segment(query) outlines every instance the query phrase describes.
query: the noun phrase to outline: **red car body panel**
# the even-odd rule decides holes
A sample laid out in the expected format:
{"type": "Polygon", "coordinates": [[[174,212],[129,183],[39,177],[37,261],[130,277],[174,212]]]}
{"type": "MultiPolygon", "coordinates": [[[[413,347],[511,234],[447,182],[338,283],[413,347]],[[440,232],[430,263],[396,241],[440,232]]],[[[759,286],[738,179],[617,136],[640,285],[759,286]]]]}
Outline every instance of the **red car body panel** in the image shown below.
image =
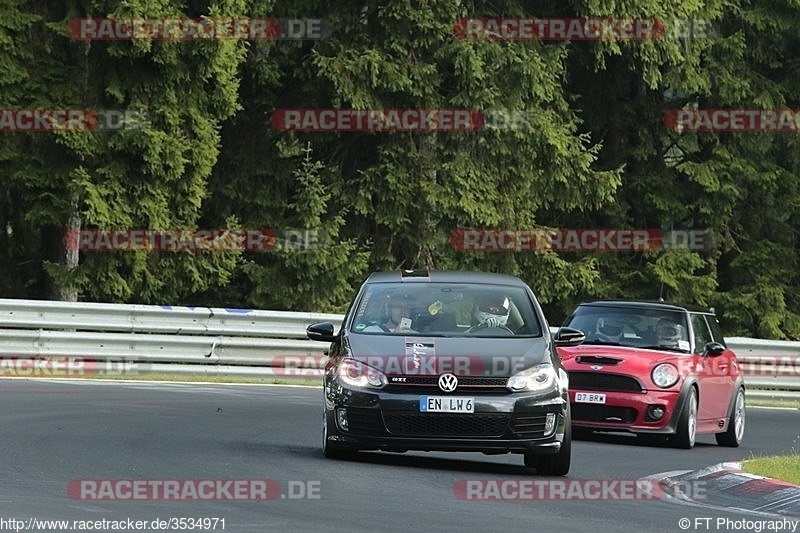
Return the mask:
{"type": "Polygon", "coordinates": [[[573,427],[611,431],[627,431],[637,433],[674,433],[686,393],[692,385],[698,389],[698,408],[697,433],[718,433],[726,430],[733,399],[742,382],[739,366],[734,353],[727,348],[720,356],[704,356],[700,353],[687,354],[619,346],[593,344],[556,348],[570,377],[569,396],[572,409],[573,427]],[[660,363],[671,363],[677,368],[680,376],[675,385],[665,388],[658,387],[651,378],[651,371],[660,363]],[[575,401],[578,392],[605,395],[605,404],[596,404],[575,401]],[[664,414],[657,421],[647,417],[647,409],[651,406],[663,406],[664,414]],[[629,390],[633,387],[632,377],[641,385],[641,390],[629,390]]]}

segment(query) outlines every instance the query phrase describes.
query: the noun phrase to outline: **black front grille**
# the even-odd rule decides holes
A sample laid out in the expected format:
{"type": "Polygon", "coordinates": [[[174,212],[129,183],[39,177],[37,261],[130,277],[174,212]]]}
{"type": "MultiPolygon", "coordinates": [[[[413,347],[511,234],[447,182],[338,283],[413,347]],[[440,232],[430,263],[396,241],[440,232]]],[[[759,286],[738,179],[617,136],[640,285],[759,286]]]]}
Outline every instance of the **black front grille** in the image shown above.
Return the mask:
{"type": "MultiPolygon", "coordinates": [[[[438,385],[439,375],[434,376],[393,376],[389,378],[389,383],[384,390],[392,392],[410,392],[414,393],[429,392],[442,392],[438,385]],[[405,379],[405,381],[392,381],[392,378],[396,378],[405,379]]],[[[458,377],[458,384],[456,392],[468,391],[483,392],[502,392],[506,393],[511,392],[505,387],[509,378],[501,377],[458,377]]]]}
{"type": "Polygon", "coordinates": [[[418,413],[385,411],[383,416],[387,430],[394,435],[404,436],[457,437],[470,437],[479,436],[488,437],[504,435],[510,419],[510,414],[461,414],[439,413],[418,413]]]}
{"type": "Polygon", "coordinates": [[[347,431],[352,434],[376,435],[385,434],[385,431],[379,409],[354,408],[350,407],[346,411],[349,430],[347,431]]]}
{"type": "Polygon", "coordinates": [[[569,386],[571,389],[630,392],[643,392],[643,388],[638,380],[629,376],[614,374],[595,372],[569,372],[569,386]]]}
{"type": "Polygon", "coordinates": [[[583,421],[630,424],[636,420],[637,412],[634,408],[630,408],[589,404],[579,404],[571,403],[572,417],[575,420],[583,421]]]}
{"type": "Polygon", "coordinates": [[[546,415],[540,416],[520,416],[514,417],[511,423],[512,430],[519,438],[537,438],[543,436],[546,422],[546,415]]]}

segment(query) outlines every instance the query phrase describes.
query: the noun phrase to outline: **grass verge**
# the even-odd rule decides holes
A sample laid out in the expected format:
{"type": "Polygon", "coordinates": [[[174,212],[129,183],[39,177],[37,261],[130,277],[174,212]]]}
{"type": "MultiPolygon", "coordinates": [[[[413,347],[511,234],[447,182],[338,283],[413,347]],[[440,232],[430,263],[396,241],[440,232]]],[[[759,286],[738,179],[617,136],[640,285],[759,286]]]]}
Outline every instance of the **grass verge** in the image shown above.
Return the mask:
{"type": "Polygon", "coordinates": [[[776,479],[800,485],[800,453],[794,453],[789,455],[760,457],[747,460],[742,462],[742,469],[746,472],[757,475],[776,479]]]}
{"type": "Polygon", "coordinates": [[[800,409],[800,399],[786,400],[760,399],[756,399],[751,397],[747,397],[746,402],[747,406],[774,407],[793,408],[800,409]]]}

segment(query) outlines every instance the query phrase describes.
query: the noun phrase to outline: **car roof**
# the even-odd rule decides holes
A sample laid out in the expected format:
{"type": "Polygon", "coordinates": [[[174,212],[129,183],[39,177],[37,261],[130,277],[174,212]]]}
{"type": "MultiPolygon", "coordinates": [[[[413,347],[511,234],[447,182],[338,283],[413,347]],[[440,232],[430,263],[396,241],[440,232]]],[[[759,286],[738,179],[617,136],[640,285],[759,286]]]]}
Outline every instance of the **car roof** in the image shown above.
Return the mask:
{"type": "Polygon", "coordinates": [[[675,311],[685,311],[715,315],[715,312],[711,309],[693,305],[686,305],[676,304],[658,301],[638,300],[595,300],[580,303],[581,306],[606,307],[622,307],[637,308],[660,309],[675,311]]]}
{"type": "Polygon", "coordinates": [[[505,274],[471,271],[401,270],[396,271],[378,272],[371,274],[366,281],[366,283],[413,282],[472,283],[485,284],[508,285],[523,287],[528,287],[520,278],[505,274]]]}

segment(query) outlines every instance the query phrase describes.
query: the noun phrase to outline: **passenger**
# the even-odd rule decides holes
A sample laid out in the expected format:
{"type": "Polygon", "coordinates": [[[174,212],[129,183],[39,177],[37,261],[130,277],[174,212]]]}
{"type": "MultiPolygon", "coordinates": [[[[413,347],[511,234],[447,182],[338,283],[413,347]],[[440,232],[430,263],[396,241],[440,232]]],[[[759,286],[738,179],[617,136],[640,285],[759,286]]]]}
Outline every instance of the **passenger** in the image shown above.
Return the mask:
{"type": "Polygon", "coordinates": [[[656,333],[658,340],[658,345],[668,347],[679,348],[679,340],[686,340],[682,338],[682,326],[669,319],[662,318],[658,323],[656,327],[656,333]]]}

